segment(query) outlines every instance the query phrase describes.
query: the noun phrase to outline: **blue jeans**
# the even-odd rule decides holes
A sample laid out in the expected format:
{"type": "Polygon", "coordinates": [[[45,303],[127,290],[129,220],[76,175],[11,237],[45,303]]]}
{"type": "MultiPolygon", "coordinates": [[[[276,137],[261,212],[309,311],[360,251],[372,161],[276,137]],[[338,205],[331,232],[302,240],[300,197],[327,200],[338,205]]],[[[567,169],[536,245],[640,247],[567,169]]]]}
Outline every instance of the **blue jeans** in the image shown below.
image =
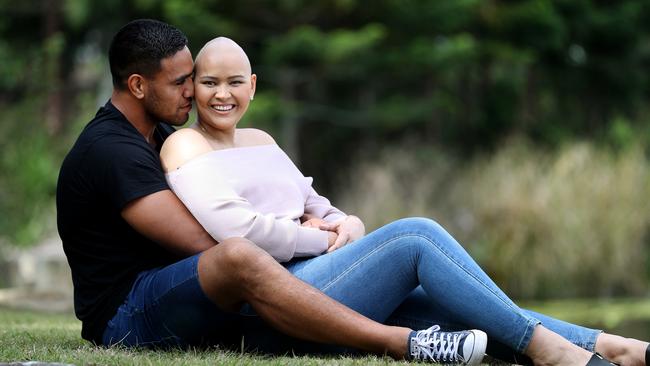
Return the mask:
{"type": "MultiPolygon", "coordinates": [[[[600,331],[581,327],[521,308],[511,301],[483,271],[455,239],[434,221],[422,218],[408,218],[393,222],[338,250],[328,254],[307,259],[296,259],[285,264],[286,268],[297,277],[319,289],[337,301],[378,322],[409,327],[413,329],[423,329],[437,323],[445,330],[476,328],[485,331],[497,357],[511,359],[501,345],[522,354],[530,341],[535,326],[541,324],[581,347],[592,351],[600,331]]],[[[249,337],[249,344],[258,345],[262,349],[273,348],[266,344],[269,337],[249,337]]]]}
{"type": "Polygon", "coordinates": [[[108,346],[117,344],[129,347],[182,347],[191,345],[214,344],[233,344],[240,339],[240,319],[237,315],[220,310],[202,291],[198,278],[198,261],[200,253],[165,267],[157,268],[140,273],[127,297],[114,316],[108,323],[104,331],[102,344],[108,346]]]}
{"type": "MultiPolygon", "coordinates": [[[[393,222],[334,252],[314,258],[296,259],[285,264],[286,268],[297,277],[319,289],[337,301],[376,321],[418,329],[423,329],[437,323],[446,329],[478,328],[485,331],[489,337],[488,353],[509,360],[508,352],[522,353],[529,343],[535,326],[540,323],[578,345],[592,351],[599,331],[578,326],[519,308],[487,276],[460,245],[441,227],[430,219],[410,218],[393,222]]],[[[330,352],[338,349],[277,336],[277,332],[262,324],[248,306],[243,309],[241,318],[221,311],[203,295],[198,282],[197,265],[199,254],[170,266],[145,272],[140,275],[127,299],[110,322],[104,334],[104,344],[145,345],[163,346],[195,344],[239,335],[235,329],[242,323],[246,346],[266,351],[286,351],[292,349],[305,352],[330,352]]]]}

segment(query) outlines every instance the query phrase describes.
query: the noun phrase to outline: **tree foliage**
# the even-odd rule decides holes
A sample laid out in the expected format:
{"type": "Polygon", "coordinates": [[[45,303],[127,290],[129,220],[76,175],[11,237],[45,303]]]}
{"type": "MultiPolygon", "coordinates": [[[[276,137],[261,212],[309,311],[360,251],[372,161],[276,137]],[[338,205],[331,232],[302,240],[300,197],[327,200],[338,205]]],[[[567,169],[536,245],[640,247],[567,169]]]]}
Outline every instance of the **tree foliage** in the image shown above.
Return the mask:
{"type": "Polygon", "coordinates": [[[331,190],[332,168],[345,171],[350,154],[369,144],[389,145],[405,136],[417,136],[420,144],[435,144],[467,155],[492,149],[512,134],[524,135],[538,143],[553,146],[578,137],[623,146],[636,139],[647,141],[650,125],[646,101],[650,88],[647,72],[650,55],[650,31],[647,24],[650,3],[643,0],[600,1],[592,0],[467,0],[445,1],[413,0],[379,0],[371,2],[356,0],[236,0],[131,0],[24,0],[18,3],[0,0],[0,101],[2,122],[8,132],[0,139],[4,155],[2,165],[0,215],[19,206],[16,223],[0,225],[0,231],[14,237],[18,223],[28,221],[40,206],[32,202],[52,201],[55,179],[52,175],[82,121],[90,119],[88,99],[99,94],[108,73],[105,58],[109,38],[128,20],[144,17],[161,19],[177,26],[187,34],[194,54],[210,38],[221,35],[237,40],[249,54],[259,79],[258,95],[245,122],[270,130],[310,176],[315,176],[323,191],[331,190]],[[20,158],[49,166],[29,176],[27,180],[15,179],[12,169],[22,169],[20,158]],[[36,191],[20,186],[38,184],[36,191]],[[24,125],[32,126],[26,135],[24,125]]]}

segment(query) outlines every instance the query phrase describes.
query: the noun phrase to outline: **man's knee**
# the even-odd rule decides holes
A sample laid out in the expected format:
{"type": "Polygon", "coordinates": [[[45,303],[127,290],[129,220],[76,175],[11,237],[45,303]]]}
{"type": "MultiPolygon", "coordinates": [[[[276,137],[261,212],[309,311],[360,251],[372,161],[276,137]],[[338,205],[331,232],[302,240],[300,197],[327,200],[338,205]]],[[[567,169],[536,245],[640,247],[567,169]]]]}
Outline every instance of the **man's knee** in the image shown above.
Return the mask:
{"type": "Polygon", "coordinates": [[[253,276],[264,279],[264,274],[272,264],[267,258],[274,259],[247,239],[239,238],[230,238],[203,252],[199,258],[198,269],[199,282],[204,293],[216,304],[222,309],[228,311],[237,311],[243,302],[250,299],[251,290],[254,286],[253,276]],[[260,265],[263,262],[267,264],[260,265]]]}
{"type": "Polygon", "coordinates": [[[271,256],[248,239],[235,237],[237,238],[229,238],[222,241],[216,246],[203,253],[208,256],[212,265],[218,268],[227,268],[227,272],[232,275],[238,276],[244,274],[248,274],[276,262],[271,256]]]}

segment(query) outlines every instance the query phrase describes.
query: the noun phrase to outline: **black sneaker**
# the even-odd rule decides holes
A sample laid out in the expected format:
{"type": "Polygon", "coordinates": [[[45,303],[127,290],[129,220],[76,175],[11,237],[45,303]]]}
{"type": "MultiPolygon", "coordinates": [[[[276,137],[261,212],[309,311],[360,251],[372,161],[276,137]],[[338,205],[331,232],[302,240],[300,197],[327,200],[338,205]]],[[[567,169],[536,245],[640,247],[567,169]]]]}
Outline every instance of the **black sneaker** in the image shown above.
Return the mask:
{"type": "Polygon", "coordinates": [[[487,335],[483,331],[477,330],[469,330],[454,332],[446,332],[440,331],[440,326],[436,325],[428,329],[419,331],[414,331],[409,335],[408,344],[409,359],[418,360],[449,365],[479,365],[484,356],[487,343],[487,335]]]}
{"type": "Polygon", "coordinates": [[[606,359],[598,353],[594,353],[588,362],[586,366],[617,366],[617,364],[613,363],[606,359]]]}

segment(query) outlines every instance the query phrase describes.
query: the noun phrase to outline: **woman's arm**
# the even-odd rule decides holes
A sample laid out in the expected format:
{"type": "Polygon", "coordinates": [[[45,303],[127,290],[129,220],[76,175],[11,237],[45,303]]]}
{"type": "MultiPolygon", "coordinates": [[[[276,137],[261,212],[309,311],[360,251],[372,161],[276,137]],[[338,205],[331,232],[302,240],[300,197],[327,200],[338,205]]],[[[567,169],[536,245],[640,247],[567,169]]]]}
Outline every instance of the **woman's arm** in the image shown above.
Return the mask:
{"type": "Polygon", "coordinates": [[[310,217],[320,218],[327,222],[334,222],[345,218],[347,215],[332,205],[326,197],[320,195],[311,187],[310,192],[305,201],[305,206],[304,211],[305,215],[310,215],[310,217]]]}
{"type": "Polygon", "coordinates": [[[314,228],[302,227],[289,218],[279,219],[273,214],[263,214],[255,210],[248,200],[238,194],[229,183],[227,178],[215,170],[209,159],[196,158],[204,153],[198,153],[201,141],[192,141],[196,136],[204,138],[197,132],[180,135],[174,134],[168,139],[161,154],[162,159],[167,162],[166,169],[175,166],[180,169],[169,172],[167,178],[171,188],[210,235],[218,241],[231,237],[244,237],[252,241],[265,250],[279,261],[286,261],[297,255],[304,256],[321,254],[335,241],[336,235],[314,228]]]}
{"type": "Polygon", "coordinates": [[[344,246],[364,236],[365,234],[365,226],[361,220],[357,216],[347,215],[332,205],[328,199],[320,195],[312,188],[310,194],[306,200],[305,207],[305,214],[301,219],[303,226],[314,227],[331,232],[337,233],[337,237],[335,241],[329,244],[327,252],[331,252],[344,246]]]}

